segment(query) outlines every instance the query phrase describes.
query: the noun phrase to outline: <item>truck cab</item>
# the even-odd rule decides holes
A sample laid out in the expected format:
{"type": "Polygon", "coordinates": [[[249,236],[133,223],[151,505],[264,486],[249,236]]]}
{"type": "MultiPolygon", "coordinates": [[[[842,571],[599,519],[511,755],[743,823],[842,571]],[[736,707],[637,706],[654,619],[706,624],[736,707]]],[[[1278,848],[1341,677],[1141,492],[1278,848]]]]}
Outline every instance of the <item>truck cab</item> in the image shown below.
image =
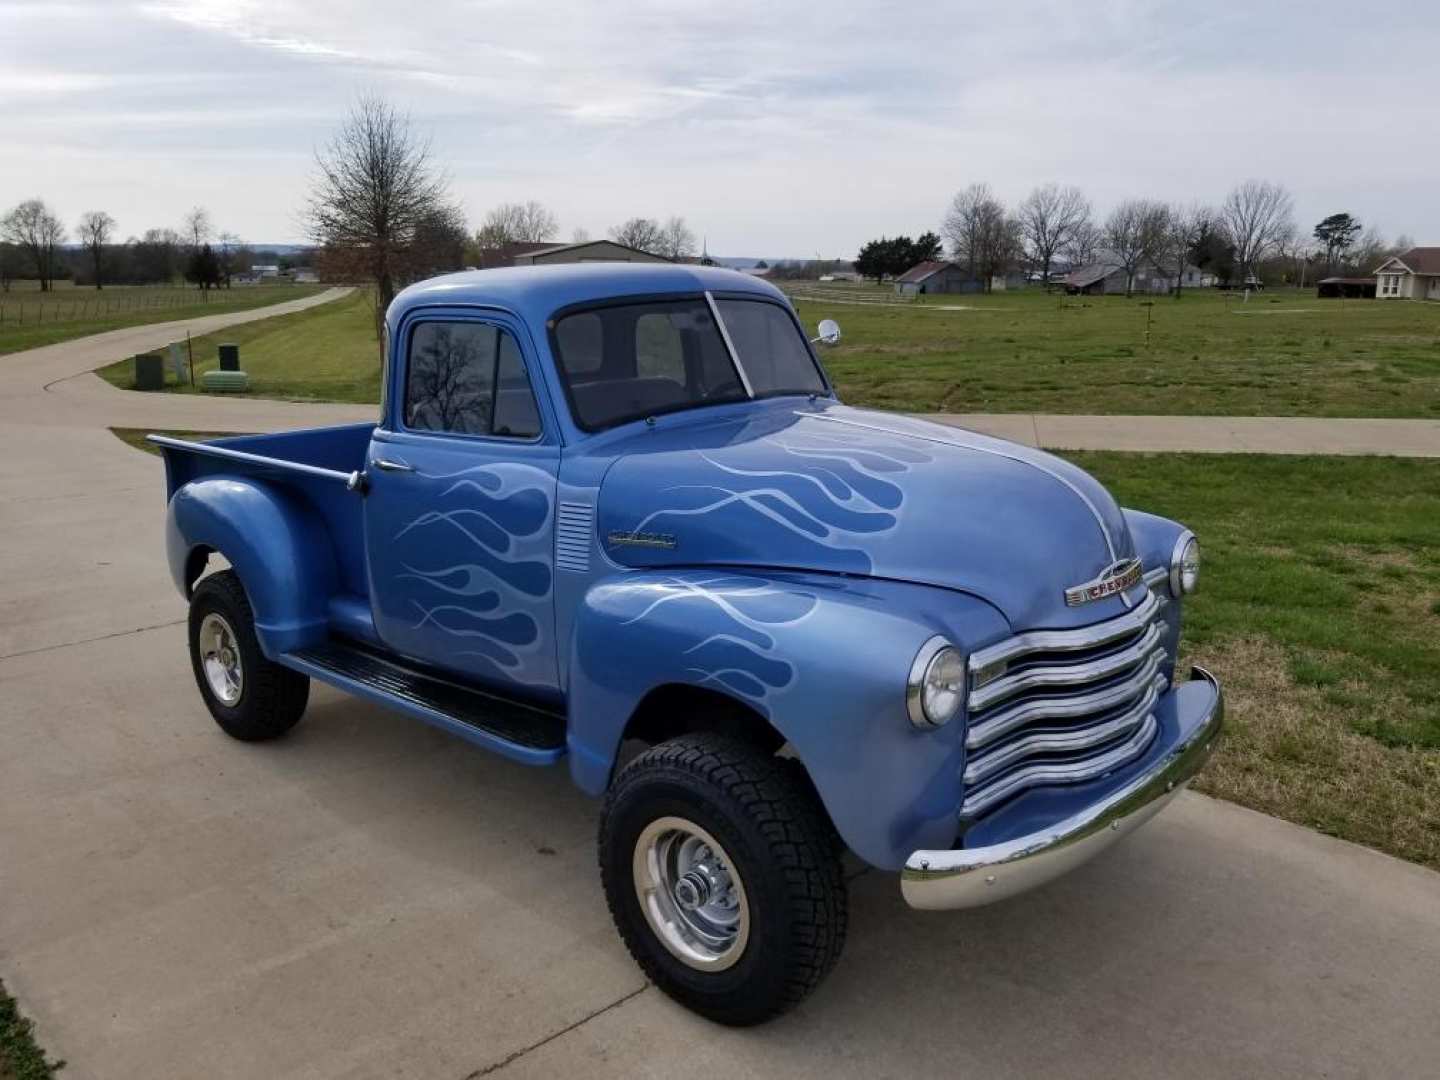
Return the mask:
{"type": "Polygon", "coordinates": [[[193,443],[162,437],[170,492],[167,533],[172,574],[191,606],[191,657],[201,697],[222,729],[240,739],[278,738],[302,717],[312,678],[399,710],[526,765],[566,764],[577,786],[603,799],[599,840],[602,878],[620,934],[648,976],[683,1003],[723,1023],[758,1023],[802,999],[837,960],[847,924],[841,852],[898,875],[906,901],[922,909],[976,906],[1046,882],[1146,820],[1198,771],[1222,726],[1223,698],[1212,674],[1175,672],[1182,603],[1199,578],[1198,543],[1181,524],[1118,505],[1094,479],[1060,458],[961,429],[841,404],[815,348],[840,336],[831,323],[812,342],[785,296],[766,282],[718,268],[639,264],[590,264],[450,274],[406,289],[386,312],[382,400],[377,423],[193,443]]]}

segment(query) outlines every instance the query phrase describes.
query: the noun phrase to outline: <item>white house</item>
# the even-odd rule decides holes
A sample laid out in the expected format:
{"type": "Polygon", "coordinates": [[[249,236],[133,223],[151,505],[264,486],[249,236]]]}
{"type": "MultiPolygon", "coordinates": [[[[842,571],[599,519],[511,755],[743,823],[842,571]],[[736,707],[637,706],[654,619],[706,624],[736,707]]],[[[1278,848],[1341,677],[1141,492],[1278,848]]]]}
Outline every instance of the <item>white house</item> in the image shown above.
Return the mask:
{"type": "Polygon", "coordinates": [[[1440,247],[1414,247],[1399,255],[1389,258],[1374,271],[1377,280],[1376,297],[1382,298],[1440,299],[1440,247]]]}

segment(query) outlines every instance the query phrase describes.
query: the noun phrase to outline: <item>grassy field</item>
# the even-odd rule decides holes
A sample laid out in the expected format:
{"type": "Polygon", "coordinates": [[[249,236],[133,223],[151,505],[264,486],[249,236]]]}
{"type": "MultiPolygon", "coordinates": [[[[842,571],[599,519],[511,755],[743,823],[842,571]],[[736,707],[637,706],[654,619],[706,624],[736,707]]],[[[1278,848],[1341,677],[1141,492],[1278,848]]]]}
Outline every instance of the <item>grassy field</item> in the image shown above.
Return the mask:
{"type": "MultiPolygon", "coordinates": [[[[378,344],[375,340],[372,303],[369,292],[358,289],[348,296],[306,311],[243,324],[192,341],[196,375],[218,367],[218,344],[233,343],[240,345],[240,365],[250,376],[251,396],[304,400],[379,402],[380,365],[378,344]]],[[[125,389],[133,388],[133,361],[126,359],[99,370],[100,376],[125,389]]],[[[199,392],[192,385],[170,385],[171,392],[199,392]]]]}
{"type": "Polygon", "coordinates": [[[117,427],[111,427],[110,431],[119,439],[127,445],[157,456],[161,453],[160,447],[148,441],[146,436],[150,434],[159,434],[192,441],[207,441],[214,439],[233,436],[239,434],[234,432],[213,432],[186,430],[169,430],[157,431],[153,429],[117,427]]]}
{"type": "Polygon", "coordinates": [[[863,287],[797,290],[796,307],[807,328],[826,317],[838,320],[845,335],[840,345],[825,352],[825,362],[847,402],[907,411],[1440,417],[1440,304],[1387,301],[1320,301],[1311,292],[1256,295],[1248,303],[1207,290],[1180,298],[1062,297],[1031,290],[982,296],[937,296],[901,305],[885,292],[863,287]]]}
{"type": "Polygon", "coordinates": [[[321,290],[321,286],[284,284],[251,286],[212,291],[206,299],[194,288],[108,286],[104,289],[79,288],[59,283],[52,292],[21,288],[18,283],[8,292],[0,294],[0,355],[124,327],[265,306],[311,295],[321,290]]]}
{"type": "MultiPolygon", "coordinates": [[[[1440,417],[1440,304],[1376,301],[1317,301],[1310,293],[1256,296],[1248,304],[1207,291],[1178,300],[1111,297],[1062,298],[1037,291],[932,298],[901,304],[887,288],[811,286],[797,292],[796,305],[807,327],[828,316],[841,322],[845,339],[823,357],[845,401],[854,404],[909,411],[1440,417]]],[[[369,402],[378,400],[378,365],[366,298],[358,294],[341,304],[236,329],[200,343],[198,354],[212,367],[219,340],[238,341],[255,396],[369,402]]],[[[111,382],[128,387],[133,375],[127,362],[101,372],[111,382]]]]}
{"type": "Polygon", "coordinates": [[[1123,503],[1181,519],[1200,536],[1205,557],[1201,588],[1187,604],[1182,661],[1212,667],[1227,685],[1229,733],[1197,787],[1214,795],[1440,869],[1440,512],[1440,461],[1375,458],[1077,453],[1065,455],[1103,480],[1123,503]]]}

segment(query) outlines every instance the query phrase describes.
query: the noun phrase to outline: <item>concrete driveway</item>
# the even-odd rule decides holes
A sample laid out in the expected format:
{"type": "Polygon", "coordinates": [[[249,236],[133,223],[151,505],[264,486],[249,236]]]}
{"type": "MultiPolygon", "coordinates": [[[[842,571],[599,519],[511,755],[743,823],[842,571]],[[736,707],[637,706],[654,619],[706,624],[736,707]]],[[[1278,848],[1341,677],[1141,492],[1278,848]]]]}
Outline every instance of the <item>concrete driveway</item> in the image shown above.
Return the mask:
{"type": "MultiPolygon", "coordinates": [[[[1131,841],[1049,888],[994,908],[950,915],[909,912],[890,877],[866,872],[853,879],[850,947],[833,977],[798,1011],[762,1029],[729,1032],[695,1018],[647,987],[613,932],[598,884],[594,850],[596,806],[572,790],[563,770],[527,770],[407,720],[317,687],[307,717],[286,740],[252,747],[226,739],[204,711],[188,670],[181,603],[164,570],[162,465],[105,433],[94,407],[30,387],[36,361],[0,356],[0,972],[70,1077],[483,1076],[980,1076],[1431,1077],[1440,1058],[1440,875],[1232,806],[1187,794],[1131,841]]],[[[246,427],[333,418],[335,409],[254,412],[246,427]]],[[[88,363],[92,343],[73,343],[72,365],[88,363]]],[[[219,427],[205,417],[172,426],[219,427]]]]}

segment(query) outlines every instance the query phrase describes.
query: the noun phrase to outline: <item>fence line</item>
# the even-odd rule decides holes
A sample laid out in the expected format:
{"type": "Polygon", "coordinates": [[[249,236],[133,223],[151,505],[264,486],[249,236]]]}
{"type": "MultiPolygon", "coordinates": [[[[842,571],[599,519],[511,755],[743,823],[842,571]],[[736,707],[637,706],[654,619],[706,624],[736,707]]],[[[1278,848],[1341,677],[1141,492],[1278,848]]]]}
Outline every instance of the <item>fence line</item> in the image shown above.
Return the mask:
{"type": "Polygon", "coordinates": [[[218,294],[218,298],[249,296],[266,289],[293,289],[292,285],[251,285],[228,289],[214,289],[207,292],[191,288],[157,287],[113,287],[109,290],[86,290],[87,295],[76,299],[54,292],[36,293],[35,297],[0,294],[0,327],[32,325],[93,320],[140,311],[162,310],[210,304],[216,300],[210,293],[218,294]]]}

